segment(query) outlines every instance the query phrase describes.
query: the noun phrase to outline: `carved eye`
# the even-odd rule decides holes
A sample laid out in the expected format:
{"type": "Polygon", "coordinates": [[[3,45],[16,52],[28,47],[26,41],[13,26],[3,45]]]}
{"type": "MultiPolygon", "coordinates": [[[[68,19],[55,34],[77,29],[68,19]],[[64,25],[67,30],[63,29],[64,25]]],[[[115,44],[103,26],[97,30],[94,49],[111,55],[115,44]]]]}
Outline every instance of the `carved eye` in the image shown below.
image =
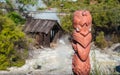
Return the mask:
{"type": "Polygon", "coordinates": [[[89,31],[91,31],[91,28],[89,28],[89,31]]]}
{"type": "Polygon", "coordinates": [[[79,32],[81,30],[79,28],[75,28],[77,29],[75,30],[79,32]]]}
{"type": "Polygon", "coordinates": [[[83,11],[82,14],[82,16],[87,16],[87,15],[86,11],[83,11]]]}

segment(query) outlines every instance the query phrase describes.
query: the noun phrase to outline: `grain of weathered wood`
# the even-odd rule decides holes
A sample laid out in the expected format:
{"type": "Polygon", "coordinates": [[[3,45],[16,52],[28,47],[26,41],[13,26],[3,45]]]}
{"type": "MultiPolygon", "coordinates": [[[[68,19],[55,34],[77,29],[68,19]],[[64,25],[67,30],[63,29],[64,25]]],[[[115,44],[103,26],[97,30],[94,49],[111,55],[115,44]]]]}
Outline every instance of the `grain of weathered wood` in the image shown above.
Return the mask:
{"type": "Polygon", "coordinates": [[[25,33],[32,33],[32,35],[36,34],[39,36],[36,38],[34,38],[38,41],[39,45],[43,45],[45,47],[50,47],[50,43],[53,42],[55,43],[60,36],[60,31],[61,33],[62,29],[58,22],[56,21],[58,20],[54,20],[40,19],[28,19],[24,27],[25,28],[23,28],[25,33]],[[54,35],[52,34],[51,36],[51,31],[54,31],[54,35]],[[52,40],[51,38],[52,36],[52,40]]]}
{"type": "Polygon", "coordinates": [[[42,32],[48,34],[48,33],[52,28],[55,24],[56,24],[58,28],[62,29],[56,20],[50,20],[36,19],[31,19],[33,20],[28,20],[26,23],[25,28],[24,26],[24,31],[29,33],[30,32],[42,32]],[[29,21],[29,22],[28,23],[28,21],[29,21]]]}

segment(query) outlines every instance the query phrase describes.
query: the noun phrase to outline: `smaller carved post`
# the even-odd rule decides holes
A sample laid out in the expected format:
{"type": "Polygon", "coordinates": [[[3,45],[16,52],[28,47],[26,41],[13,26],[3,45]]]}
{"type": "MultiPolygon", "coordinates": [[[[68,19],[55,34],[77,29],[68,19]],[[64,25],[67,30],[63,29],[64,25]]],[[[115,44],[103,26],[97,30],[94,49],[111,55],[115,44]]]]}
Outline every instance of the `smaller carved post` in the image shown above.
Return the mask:
{"type": "Polygon", "coordinates": [[[73,24],[74,30],[72,35],[73,39],[72,46],[75,52],[73,56],[72,65],[72,69],[74,74],[77,75],[89,75],[90,71],[90,60],[89,55],[90,49],[90,45],[92,37],[91,32],[92,18],[90,12],[85,10],[80,10],[82,11],[76,11],[74,14],[73,20],[73,24]]]}

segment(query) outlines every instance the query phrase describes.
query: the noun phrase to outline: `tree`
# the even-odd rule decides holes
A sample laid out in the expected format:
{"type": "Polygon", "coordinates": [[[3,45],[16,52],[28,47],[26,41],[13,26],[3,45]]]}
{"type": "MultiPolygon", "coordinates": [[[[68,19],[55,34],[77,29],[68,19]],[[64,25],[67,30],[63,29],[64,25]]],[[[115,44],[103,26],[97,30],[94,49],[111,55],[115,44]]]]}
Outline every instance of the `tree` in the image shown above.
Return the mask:
{"type": "MultiPolygon", "coordinates": [[[[92,26],[93,31],[94,29],[93,33],[95,36],[94,40],[95,39],[97,38],[99,41],[98,35],[102,35],[103,36],[103,34],[100,32],[103,32],[104,33],[104,36],[109,35],[110,35],[115,33],[118,33],[114,35],[119,35],[119,33],[117,32],[118,28],[119,26],[120,28],[120,0],[91,0],[93,1],[89,0],[77,0],[77,2],[71,2],[65,1],[63,2],[64,6],[63,5],[62,9],[63,7],[62,12],[65,12],[67,14],[73,14],[74,11],[79,10],[89,10],[91,13],[93,21],[92,22],[93,25],[92,26]]],[[[70,16],[66,15],[66,16],[63,17],[65,18],[61,18],[61,22],[63,29],[69,33],[71,33],[73,28],[72,27],[72,16],[70,16]]],[[[55,1],[53,0],[50,1],[51,3],[50,7],[56,7],[60,10],[61,9],[60,4],[61,4],[60,0],[55,1]],[[57,5],[54,5],[55,4],[57,5]]],[[[102,39],[104,39],[103,41],[105,41],[105,39],[102,37],[102,39]]],[[[101,44],[105,42],[101,42],[100,42],[101,44]]],[[[115,37],[118,38],[120,37],[115,37]]],[[[47,0],[43,0],[45,1],[47,0]]]]}
{"type": "Polygon", "coordinates": [[[103,49],[104,48],[107,46],[107,42],[104,37],[104,32],[101,31],[96,38],[95,43],[95,45],[103,49]]]}
{"type": "Polygon", "coordinates": [[[18,14],[23,14],[25,10],[24,7],[27,5],[33,5],[37,4],[37,1],[39,0],[15,0],[17,4],[18,3],[19,3],[17,8],[15,8],[15,4],[13,4],[12,0],[5,0],[5,2],[0,2],[0,7],[1,7],[7,10],[7,12],[11,12],[18,11],[20,13],[18,14]]]}
{"type": "Polygon", "coordinates": [[[36,4],[38,0],[18,0],[16,1],[22,5],[23,6],[19,6],[19,8],[18,8],[20,12],[23,12],[24,10],[25,5],[31,4],[29,5],[35,5],[36,4]]]}
{"type": "MultiPolygon", "coordinates": [[[[25,35],[21,30],[21,26],[18,25],[24,24],[25,20],[20,14],[21,12],[22,14],[24,10],[20,11],[20,13],[16,12],[15,13],[14,6],[11,1],[13,0],[6,0],[6,2],[4,6],[6,7],[4,8],[8,10],[7,12],[9,13],[3,14],[3,12],[0,8],[0,70],[4,70],[8,68],[8,67],[15,66],[21,66],[25,63],[25,59],[26,59],[28,55],[28,51],[27,40],[25,39],[25,35]]],[[[24,8],[23,6],[27,5],[28,4],[34,4],[35,1],[38,1],[36,0],[16,0],[20,3],[24,5],[20,8],[24,8]]],[[[18,10],[21,10],[19,7],[18,10]]],[[[2,6],[1,4],[0,6],[2,6]]]]}
{"type": "Polygon", "coordinates": [[[16,12],[11,12],[6,15],[13,20],[16,24],[16,25],[20,25],[24,24],[26,20],[19,14],[16,12]]]}
{"type": "MultiPolygon", "coordinates": [[[[18,54],[26,55],[25,54],[27,48],[22,48],[23,50],[22,52],[24,53],[19,52],[19,50],[17,50],[19,47],[20,43],[16,43],[19,42],[24,42],[24,44],[25,45],[27,44],[23,41],[25,40],[25,36],[23,32],[21,32],[20,28],[18,28],[14,22],[9,18],[6,16],[4,16],[0,15],[0,71],[1,69],[3,70],[7,68],[7,67],[16,66],[22,66],[25,62],[24,58],[20,57],[22,56],[18,54]]],[[[26,57],[25,55],[24,57],[26,57]]]]}
{"type": "Polygon", "coordinates": [[[72,33],[73,28],[72,23],[72,15],[68,15],[66,16],[61,19],[62,25],[62,27],[66,32],[71,33],[72,33]]]}

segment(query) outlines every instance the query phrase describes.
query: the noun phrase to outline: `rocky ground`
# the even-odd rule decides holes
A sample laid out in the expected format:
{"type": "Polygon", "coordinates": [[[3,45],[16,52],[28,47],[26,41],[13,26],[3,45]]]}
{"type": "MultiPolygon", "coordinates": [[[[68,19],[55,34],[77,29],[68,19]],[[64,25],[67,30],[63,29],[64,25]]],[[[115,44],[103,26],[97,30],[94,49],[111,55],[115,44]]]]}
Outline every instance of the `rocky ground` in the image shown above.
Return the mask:
{"type": "MultiPolygon", "coordinates": [[[[72,56],[74,52],[72,48],[70,43],[67,41],[67,37],[59,41],[58,45],[54,48],[50,48],[36,49],[30,50],[29,53],[30,57],[26,60],[26,64],[21,67],[12,67],[8,69],[10,71],[0,71],[0,75],[73,75],[72,73],[71,66],[72,60],[72,56]]],[[[107,48],[103,50],[100,49],[93,45],[95,44],[91,43],[91,45],[92,45],[90,54],[91,60],[91,73],[94,75],[95,75],[95,71],[99,71],[101,74],[102,75],[103,73],[107,74],[111,74],[111,72],[115,72],[115,67],[119,65],[120,65],[120,52],[119,54],[120,49],[120,48],[119,48],[115,51],[112,50],[114,50],[118,47],[120,46],[120,44],[115,44],[109,48],[107,48]]]]}

